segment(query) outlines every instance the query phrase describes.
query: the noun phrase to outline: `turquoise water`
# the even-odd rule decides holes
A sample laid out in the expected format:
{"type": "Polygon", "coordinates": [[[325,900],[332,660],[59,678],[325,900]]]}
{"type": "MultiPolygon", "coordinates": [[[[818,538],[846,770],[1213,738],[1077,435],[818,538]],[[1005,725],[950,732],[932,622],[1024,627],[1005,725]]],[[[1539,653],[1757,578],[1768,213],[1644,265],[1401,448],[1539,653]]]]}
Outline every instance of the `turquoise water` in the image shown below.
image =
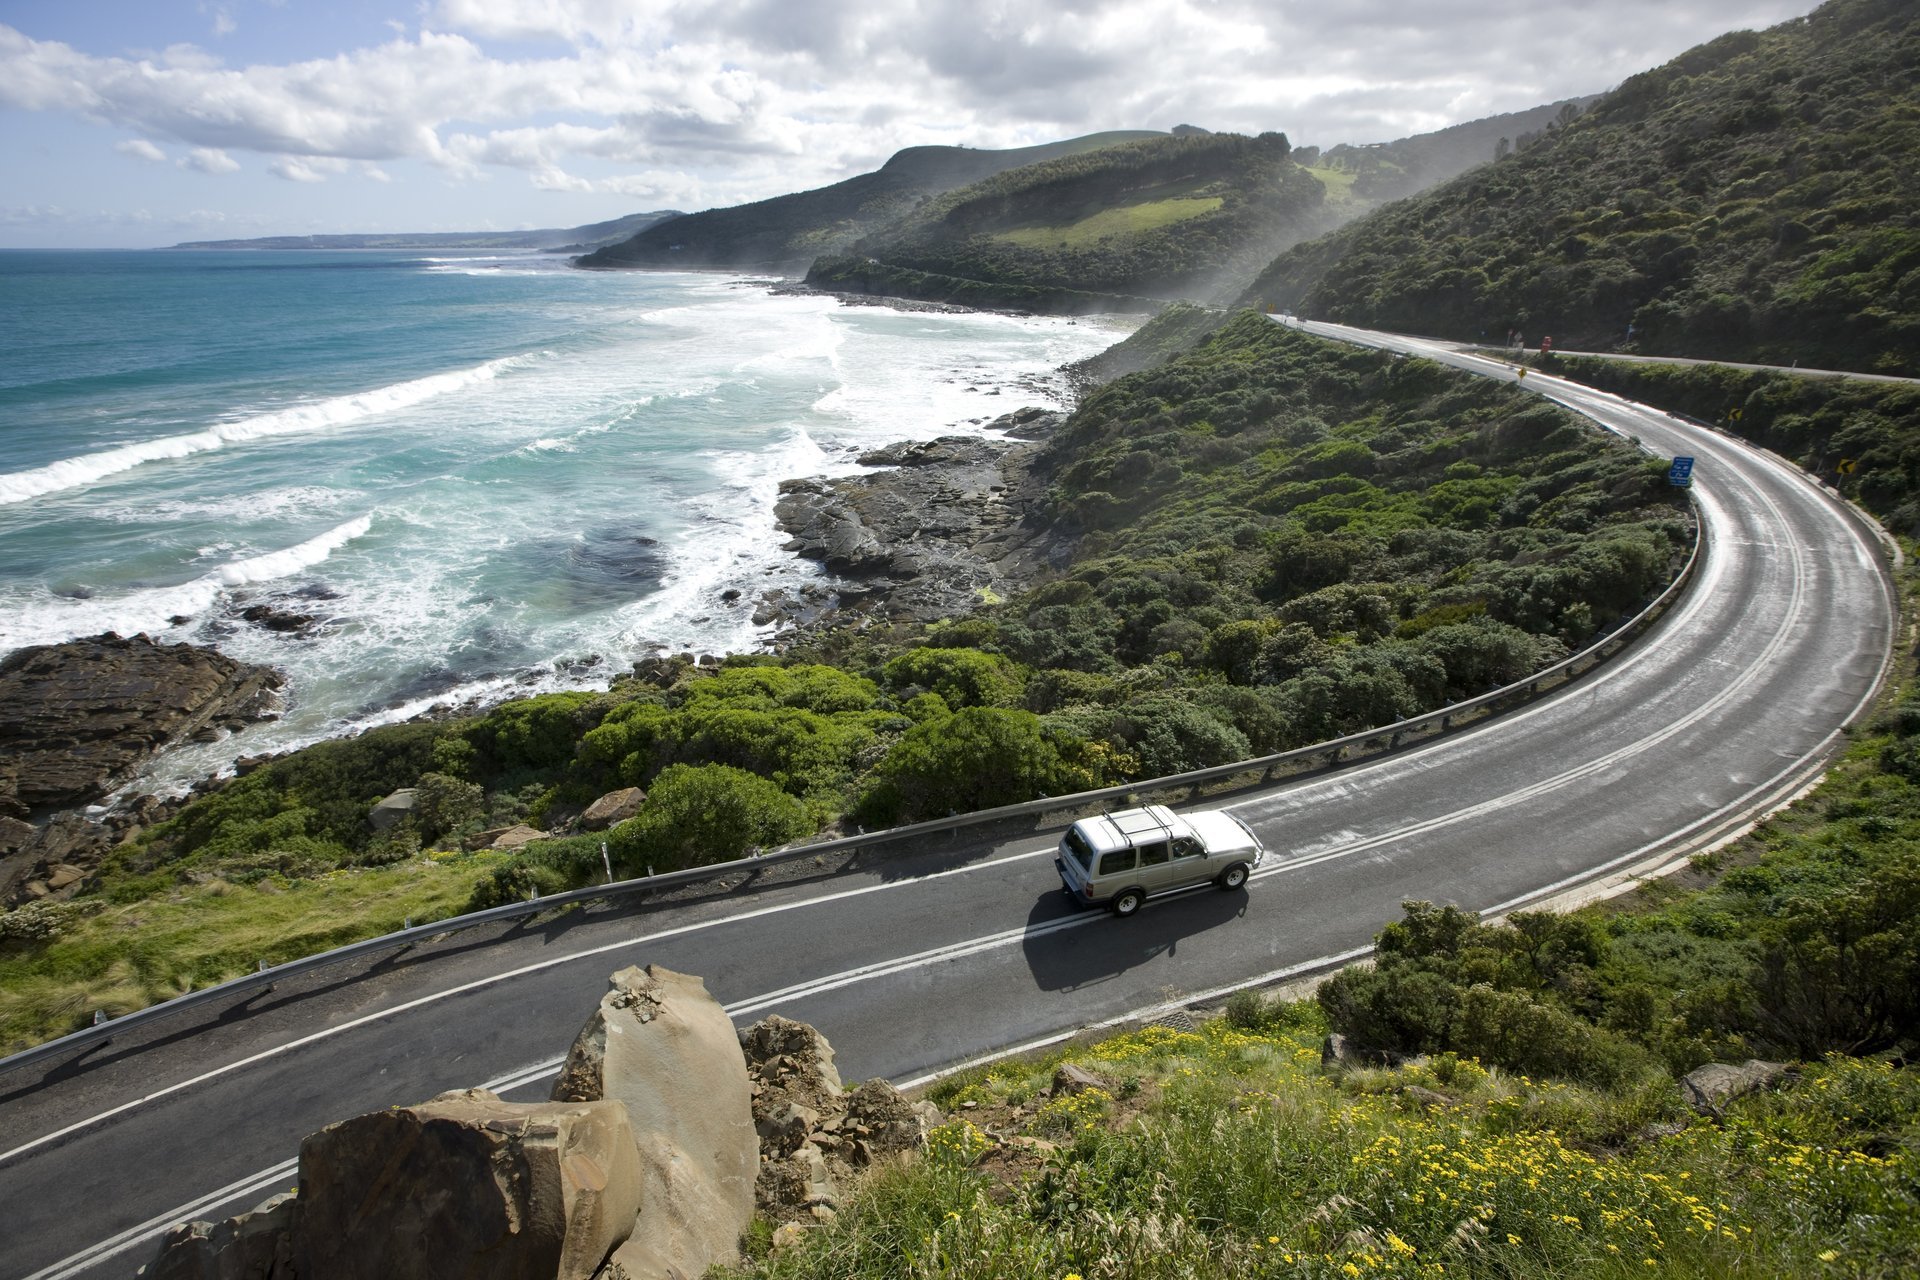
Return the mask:
{"type": "Polygon", "coordinates": [[[960,430],[1022,404],[1060,402],[1053,369],[1116,341],[1119,328],[1082,320],[912,313],[770,294],[765,283],[707,275],[577,272],[551,257],[368,253],[0,253],[0,636],[0,651],[114,629],[209,644],[290,674],[288,716],[174,762],[182,772],[411,715],[437,701],[597,683],[648,651],[750,649],[769,638],[750,618],[763,593],[818,573],[782,550],[771,508],[781,478],[857,470],[852,457],[878,443],[960,430]],[[306,633],[273,632],[238,616],[255,604],[323,619],[306,633]]]}

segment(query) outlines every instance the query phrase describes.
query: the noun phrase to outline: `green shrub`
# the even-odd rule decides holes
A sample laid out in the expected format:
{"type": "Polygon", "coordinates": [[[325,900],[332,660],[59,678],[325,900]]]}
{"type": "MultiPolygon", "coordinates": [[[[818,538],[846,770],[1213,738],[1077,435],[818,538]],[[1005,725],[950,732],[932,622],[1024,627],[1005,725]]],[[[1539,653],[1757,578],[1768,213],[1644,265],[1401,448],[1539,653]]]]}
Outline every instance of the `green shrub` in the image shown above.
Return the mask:
{"type": "Polygon", "coordinates": [[[474,889],[465,909],[470,912],[484,910],[563,892],[572,887],[565,873],[554,867],[532,859],[517,858],[512,862],[497,868],[474,889]]]}
{"type": "Polygon", "coordinates": [[[913,821],[1025,801],[1090,785],[1090,772],[1069,757],[1083,752],[1085,745],[1048,732],[1031,712],[985,707],[968,707],[945,719],[924,721],[906,732],[874,769],[876,784],[863,799],[862,812],[869,822],[913,821]]]}
{"type": "Polygon", "coordinates": [[[804,805],[768,779],[725,765],[673,765],[662,771],[651,785],[642,813],[613,827],[608,834],[609,850],[619,873],[627,876],[666,871],[733,860],[754,849],[776,847],[811,832],[815,826],[804,805]]]}
{"type": "Polygon", "coordinates": [[[934,692],[952,708],[1017,705],[1020,700],[1024,685],[1017,668],[1004,657],[973,649],[918,647],[887,662],[883,671],[889,687],[902,692],[913,688],[934,692]]]}

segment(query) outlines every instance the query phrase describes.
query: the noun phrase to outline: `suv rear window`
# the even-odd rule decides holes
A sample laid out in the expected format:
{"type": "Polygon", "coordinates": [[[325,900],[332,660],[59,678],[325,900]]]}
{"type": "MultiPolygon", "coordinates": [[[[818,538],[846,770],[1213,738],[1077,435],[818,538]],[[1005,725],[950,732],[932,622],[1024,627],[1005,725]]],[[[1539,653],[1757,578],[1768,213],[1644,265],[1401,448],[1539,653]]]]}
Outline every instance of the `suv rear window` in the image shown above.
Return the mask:
{"type": "Polygon", "coordinates": [[[1103,877],[1129,871],[1135,868],[1137,852],[1134,848],[1110,851],[1102,855],[1098,875],[1103,877]]]}
{"type": "Polygon", "coordinates": [[[1091,874],[1093,853],[1084,838],[1076,827],[1070,827],[1063,841],[1064,848],[1084,872],[1091,874]]]}

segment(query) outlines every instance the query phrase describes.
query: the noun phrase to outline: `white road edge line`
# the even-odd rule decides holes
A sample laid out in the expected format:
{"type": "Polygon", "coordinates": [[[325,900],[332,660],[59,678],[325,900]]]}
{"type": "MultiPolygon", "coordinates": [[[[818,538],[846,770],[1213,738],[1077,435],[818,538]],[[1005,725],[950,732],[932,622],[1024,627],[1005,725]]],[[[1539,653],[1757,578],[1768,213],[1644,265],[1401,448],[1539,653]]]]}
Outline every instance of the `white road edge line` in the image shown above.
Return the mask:
{"type": "Polygon", "coordinates": [[[163,1234],[175,1224],[192,1219],[231,1200],[258,1192],[268,1186],[285,1180],[296,1172],[298,1160],[289,1160],[230,1184],[189,1204],[128,1229],[28,1276],[23,1280],[64,1280],[140,1243],[163,1234]]]}

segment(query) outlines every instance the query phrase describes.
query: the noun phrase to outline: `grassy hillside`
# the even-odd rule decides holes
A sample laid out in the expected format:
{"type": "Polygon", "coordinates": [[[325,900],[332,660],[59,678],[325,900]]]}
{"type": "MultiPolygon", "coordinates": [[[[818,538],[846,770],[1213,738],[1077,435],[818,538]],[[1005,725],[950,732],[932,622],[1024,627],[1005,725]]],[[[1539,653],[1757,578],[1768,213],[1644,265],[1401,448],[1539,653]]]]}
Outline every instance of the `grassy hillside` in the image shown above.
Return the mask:
{"type": "Polygon", "coordinates": [[[1687,518],[1657,463],[1537,397],[1434,365],[1331,344],[1244,312],[1200,338],[1213,319],[1179,312],[1136,346],[1190,351],[1093,394],[1046,449],[1052,519],[1079,538],[1076,561],[1055,579],[967,617],[912,632],[831,634],[780,659],[738,656],[718,670],[653,659],[603,693],[556,694],[504,705],[471,720],[391,726],[273,760],[117,850],[79,899],[0,915],[0,1042],[12,1046],[196,986],[396,925],[582,883],[601,874],[600,835],[550,838],[515,854],[463,851],[467,836],[520,821],[551,828],[612,787],[645,786],[646,809],[605,835],[616,873],[716,862],[855,820],[868,827],[1221,763],[1389,722],[1543,667],[1665,585],[1688,541],[1687,518]],[[407,785],[420,789],[413,817],[383,833],[365,822],[374,802],[407,785]]]}
{"type": "MultiPolygon", "coordinates": [[[[1278,248],[1332,224],[1323,208],[1325,188],[1291,160],[1284,135],[1189,134],[1155,138],[1009,170],[932,200],[899,224],[855,243],[848,257],[858,266],[958,280],[1008,287],[1168,299],[1231,296],[1278,248]]],[[[845,277],[847,262],[820,263],[814,278],[845,277]]]]}
{"type": "Polygon", "coordinates": [[[1729,34],[1624,83],[1577,119],[1553,128],[1509,158],[1280,255],[1246,295],[1321,318],[1496,342],[1517,326],[1532,343],[1549,334],[1561,345],[1900,372],[1920,372],[1920,11],[1902,0],[1834,0],[1809,16],[1760,33],[1729,34]]]}
{"type": "Polygon", "coordinates": [[[1114,131],[1033,147],[997,151],[937,146],[908,148],[894,155],[881,169],[824,188],[673,218],[580,259],[580,265],[590,267],[722,268],[799,274],[819,255],[843,252],[860,238],[912,212],[923,200],[1011,168],[1160,135],[1141,131],[1114,131]]]}

